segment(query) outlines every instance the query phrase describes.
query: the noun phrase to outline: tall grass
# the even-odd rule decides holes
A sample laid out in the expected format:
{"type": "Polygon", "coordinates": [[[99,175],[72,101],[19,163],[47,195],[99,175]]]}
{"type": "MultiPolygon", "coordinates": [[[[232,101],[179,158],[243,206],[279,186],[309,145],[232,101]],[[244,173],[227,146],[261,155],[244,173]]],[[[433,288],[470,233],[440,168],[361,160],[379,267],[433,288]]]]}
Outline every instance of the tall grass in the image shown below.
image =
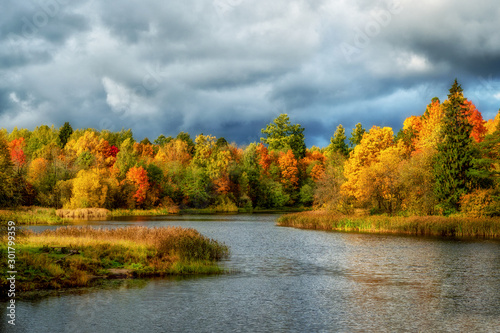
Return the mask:
{"type": "Polygon", "coordinates": [[[151,209],[144,209],[146,210],[138,209],[116,209],[109,211],[107,215],[108,217],[131,216],[160,216],[165,215],[178,214],[180,211],[178,206],[171,206],[167,207],[162,207],[151,209]]]}
{"type": "Polygon", "coordinates": [[[57,216],[55,208],[46,208],[38,207],[32,206],[34,207],[19,207],[15,209],[4,210],[0,210],[0,225],[5,225],[7,221],[15,221],[17,225],[26,224],[30,225],[39,224],[61,224],[68,223],[70,219],[59,216],[57,216]]]}
{"type": "Polygon", "coordinates": [[[91,219],[95,219],[106,218],[110,211],[106,209],[102,208],[82,208],[80,209],[59,209],[55,212],[57,216],[62,218],[91,219]]]}
{"type": "MultiPolygon", "coordinates": [[[[41,233],[23,230],[17,234],[17,252],[18,290],[27,291],[38,289],[56,289],[66,287],[77,287],[88,286],[99,278],[111,277],[114,269],[122,269],[130,276],[144,277],[183,274],[195,274],[222,273],[216,262],[229,254],[228,246],[201,235],[197,230],[178,227],[157,228],[133,227],[110,229],[96,229],[89,227],[62,227],[54,230],[47,230],[41,233]]],[[[4,258],[7,252],[6,241],[0,244],[0,252],[4,258]]],[[[1,290],[7,288],[7,278],[3,275],[0,279],[1,290]]],[[[0,265],[6,271],[6,259],[0,265]]]]}
{"type": "Polygon", "coordinates": [[[450,237],[473,238],[500,238],[500,218],[478,218],[456,217],[430,216],[397,217],[383,216],[347,216],[329,212],[321,211],[315,211],[313,212],[306,212],[283,215],[278,220],[278,225],[292,227],[307,229],[360,232],[373,233],[386,233],[450,237]]]}

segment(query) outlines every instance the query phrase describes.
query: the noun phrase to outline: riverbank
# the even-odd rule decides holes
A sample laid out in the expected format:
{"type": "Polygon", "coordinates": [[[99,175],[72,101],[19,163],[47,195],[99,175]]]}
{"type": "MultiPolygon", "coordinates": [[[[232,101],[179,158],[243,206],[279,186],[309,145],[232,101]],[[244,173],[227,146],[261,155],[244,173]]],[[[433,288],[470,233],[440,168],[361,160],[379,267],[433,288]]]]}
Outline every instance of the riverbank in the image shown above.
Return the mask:
{"type": "Polygon", "coordinates": [[[10,209],[0,210],[0,226],[6,226],[8,221],[15,221],[17,225],[61,225],[70,224],[76,220],[100,220],[118,217],[133,216],[161,216],[190,214],[194,215],[235,214],[270,214],[300,212],[309,210],[311,208],[297,207],[285,207],[277,209],[263,209],[259,208],[251,209],[245,209],[241,208],[235,211],[226,211],[215,208],[210,208],[198,209],[194,208],[180,209],[177,207],[146,209],[119,209],[109,210],[102,208],[62,209],[47,208],[39,207],[20,207],[16,209],[10,209]]]}
{"type": "Polygon", "coordinates": [[[65,218],[57,215],[56,209],[52,208],[46,208],[33,206],[31,207],[19,207],[15,209],[6,209],[0,210],[0,226],[6,226],[8,221],[15,221],[17,225],[35,225],[39,224],[58,225],[70,223],[73,220],[70,218],[65,218]]]}
{"type": "Polygon", "coordinates": [[[329,231],[359,232],[366,233],[420,235],[429,236],[456,237],[463,238],[477,238],[500,239],[500,218],[478,218],[456,217],[432,216],[393,217],[387,216],[347,216],[329,212],[321,211],[313,211],[282,215],[279,219],[277,225],[280,226],[329,231]]]}
{"type": "MultiPolygon", "coordinates": [[[[229,250],[227,246],[202,235],[197,230],[178,227],[159,228],[131,227],[112,229],[96,229],[89,227],[61,227],[54,230],[46,230],[38,234],[28,230],[18,230],[15,243],[17,280],[16,289],[20,293],[38,290],[57,289],[93,286],[103,279],[148,277],[175,275],[212,274],[223,273],[222,269],[217,265],[217,261],[229,255],[229,250]]],[[[2,295],[6,295],[8,284],[5,275],[0,278],[0,287],[2,295]]],[[[0,246],[1,257],[7,258],[7,248],[6,235],[0,246]]],[[[7,271],[7,261],[3,260],[0,265],[3,270],[7,271]]]]}

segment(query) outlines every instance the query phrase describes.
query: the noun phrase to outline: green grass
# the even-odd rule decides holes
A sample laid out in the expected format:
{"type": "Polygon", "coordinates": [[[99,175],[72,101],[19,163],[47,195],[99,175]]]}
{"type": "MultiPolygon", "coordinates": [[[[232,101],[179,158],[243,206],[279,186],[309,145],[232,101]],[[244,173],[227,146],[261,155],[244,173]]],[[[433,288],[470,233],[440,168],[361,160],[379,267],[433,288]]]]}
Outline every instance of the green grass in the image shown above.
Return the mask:
{"type": "Polygon", "coordinates": [[[297,228],[336,231],[394,234],[401,234],[433,236],[469,238],[485,238],[496,239],[500,238],[500,218],[479,218],[457,217],[429,216],[412,216],[408,217],[392,216],[348,216],[322,211],[313,211],[283,215],[278,220],[278,225],[297,228]]]}
{"type": "MultiPolygon", "coordinates": [[[[18,273],[16,283],[17,290],[23,292],[38,290],[86,287],[94,285],[102,278],[108,278],[115,274],[115,269],[120,269],[131,277],[144,277],[223,273],[222,269],[217,265],[217,261],[229,255],[228,247],[202,235],[196,230],[177,227],[158,228],[132,227],[112,229],[96,229],[88,227],[62,227],[55,230],[47,230],[41,233],[18,229],[16,237],[16,269],[18,273]]],[[[0,246],[1,258],[7,258],[7,240],[5,235],[0,246]]],[[[6,295],[7,285],[6,275],[0,278],[1,295],[6,295]]],[[[3,271],[7,271],[7,261],[3,260],[0,264],[3,271]]]]}
{"type": "Polygon", "coordinates": [[[16,222],[16,225],[25,225],[48,224],[62,224],[69,223],[72,219],[64,218],[60,217],[56,215],[56,210],[52,208],[30,207],[21,207],[16,209],[0,210],[0,225],[6,225],[8,221],[12,221],[16,222]]]}
{"type": "Polygon", "coordinates": [[[159,216],[177,214],[179,213],[179,210],[173,210],[170,208],[157,208],[155,209],[116,209],[112,210],[108,213],[108,217],[133,216],[159,216]]]}

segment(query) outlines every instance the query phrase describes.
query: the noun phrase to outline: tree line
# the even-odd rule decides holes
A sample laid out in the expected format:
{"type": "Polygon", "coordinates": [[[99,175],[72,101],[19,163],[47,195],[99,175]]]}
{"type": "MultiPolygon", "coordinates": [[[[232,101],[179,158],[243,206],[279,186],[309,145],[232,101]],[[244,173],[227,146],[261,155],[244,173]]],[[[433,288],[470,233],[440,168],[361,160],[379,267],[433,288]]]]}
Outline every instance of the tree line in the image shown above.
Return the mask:
{"type": "Polygon", "coordinates": [[[0,206],[10,207],[34,205],[59,208],[146,208],[178,206],[182,208],[200,208],[215,207],[224,211],[310,206],[351,213],[356,209],[364,209],[377,213],[425,215],[462,212],[471,216],[500,215],[499,161],[500,155],[500,113],[493,119],[486,122],[473,103],[465,98],[456,79],[445,102],[434,97],[421,116],[413,116],[406,119],[401,130],[396,135],[391,128],[375,126],[366,131],[359,122],[348,139],[343,125],[338,126],[327,148],[306,148],[302,125],[291,123],[288,115],[282,114],[263,129],[261,141],[241,147],[222,138],[201,134],[192,139],[189,133],[181,132],[175,137],[161,135],[152,142],[147,137],[137,143],[130,129],[117,132],[91,129],[73,129],[69,122],[58,128],[41,125],[32,130],[15,128],[10,133],[3,128],[0,132],[0,206]]]}

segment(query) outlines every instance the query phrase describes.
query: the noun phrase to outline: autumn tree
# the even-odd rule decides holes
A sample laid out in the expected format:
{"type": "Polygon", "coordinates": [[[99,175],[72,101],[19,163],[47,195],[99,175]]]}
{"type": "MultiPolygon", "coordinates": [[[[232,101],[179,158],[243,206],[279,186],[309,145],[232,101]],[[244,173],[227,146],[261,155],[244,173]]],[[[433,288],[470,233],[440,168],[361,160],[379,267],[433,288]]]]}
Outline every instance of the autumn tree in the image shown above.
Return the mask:
{"type": "Polygon", "coordinates": [[[372,187],[367,187],[371,181],[376,181],[375,177],[376,173],[374,173],[369,170],[372,164],[376,163],[376,169],[380,164],[379,155],[386,149],[394,145],[394,140],[392,128],[387,127],[381,128],[374,125],[370,131],[364,134],[362,140],[354,149],[352,154],[345,164],[344,169],[344,175],[347,180],[342,186],[342,191],[346,196],[353,197],[361,202],[365,202],[369,201],[372,192],[370,192],[372,187]]]}
{"type": "Polygon", "coordinates": [[[281,177],[282,175],[281,181],[285,187],[288,191],[292,191],[298,187],[299,183],[299,175],[298,162],[292,150],[288,150],[287,154],[282,152],[278,160],[281,171],[281,177]]]}
{"type": "Polygon", "coordinates": [[[266,136],[260,139],[265,144],[267,144],[270,150],[286,152],[290,149],[292,150],[296,158],[299,159],[305,156],[306,147],[303,134],[304,128],[299,124],[291,124],[287,114],[280,114],[274,121],[266,126],[266,128],[260,131],[266,136]]]}
{"type": "Polygon", "coordinates": [[[149,182],[146,170],[142,166],[136,167],[134,166],[128,170],[126,175],[126,179],[134,185],[135,189],[135,193],[133,194],[136,204],[140,206],[145,200],[148,192],[149,186],[149,182]]]}
{"type": "Polygon", "coordinates": [[[399,168],[399,175],[402,187],[402,209],[413,215],[431,215],[435,213],[435,207],[437,203],[437,199],[434,191],[435,183],[435,179],[433,171],[433,162],[435,151],[429,147],[422,150],[410,158],[403,161],[399,168]]]}
{"type": "Polygon", "coordinates": [[[35,129],[31,134],[26,144],[26,152],[30,159],[31,158],[43,157],[49,160],[50,152],[54,146],[59,148],[60,144],[58,132],[53,126],[42,125],[35,128],[35,129]]]}
{"type": "Polygon", "coordinates": [[[455,80],[448,94],[448,99],[444,104],[444,110],[445,112],[441,130],[442,141],[438,146],[434,166],[434,173],[436,181],[435,186],[435,192],[439,201],[440,201],[446,210],[450,209],[455,210],[459,208],[459,204],[460,198],[471,190],[471,179],[472,159],[473,155],[471,134],[473,126],[469,123],[468,116],[468,109],[464,104],[465,100],[461,86],[455,80]]]}
{"type": "Polygon", "coordinates": [[[80,170],[72,182],[73,186],[72,195],[69,206],[71,208],[93,208],[104,207],[108,191],[108,186],[106,183],[106,171],[103,169],[91,169],[87,170],[80,170]]]}
{"type": "Polygon", "coordinates": [[[416,153],[430,149],[436,150],[438,145],[442,141],[441,128],[445,112],[443,106],[438,98],[436,96],[427,107],[424,113],[420,118],[419,116],[417,125],[412,127],[416,130],[415,146],[414,146],[416,153]]]}
{"type": "Polygon", "coordinates": [[[344,164],[345,160],[343,156],[339,155],[334,155],[333,158],[330,158],[319,178],[315,180],[314,205],[320,208],[323,208],[332,211],[339,211],[346,214],[351,213],[349,198],[342,193],[341,186],[345,183],[346,179],[344,175],[344,164]]]}
{"type": "Polygon", "coordinates": [[[357,183],[358,189],[356,198],[362,202],[373,202],[379,210],[392,214],[401,207],[402,199],[402,185],[399,175],[400,165],[404,158],[404,151],[401,145],[394,145],[382,150],[377,154],[371,162],[360,169],[357,175],[357,183]]]}
{"type": "Polygon", "coordinates": [[[25,146],[25,141],[23,137],[20,137],[20,138],[12,140],[8,145],[10,153],[10,156],[12,161],[16,167],[18,172],[19,173],[21,169],[26,163],[26,156],[24,152],[25,146]]]}
{"type": "Polygon", "coordinates": [[[14,173],[13,164],[11,159],[7,142],[6,137],[7,136],[0,132],[0,206],[4,207],[12,205],[15,203],[14,196],[14,173]]]}
{"type": "Polygon", "coordinates": [[[188,149],[188,151],[191,155],[194,154],[195,149],[195,145],[189,133],[180,131],[176,137],[176,139],[184,141],[187,145],[188,149]]]}
{"type": "Polygon", "coordinates": [[[120,176],[123,178],[125,177],[127,172],[131,167],[135,166],[138,160],[138,156],[134,152],[133,146],[134,142],[128,137],[120,146],[120,150],[116,157],[116,161],[115,165],[120,172],[120,176]]]}
{"type": "Polygon", "coordinates": [[[471,138],[477,143],[482,142],[487,132],[487,128],[485,126],[486,122],[484,121],[482,116],[480,112],[478,111],[476,107],[471,101],[465,100],[463,106],[464,110],[468,110],[466,112],[468,116],[468,122],[472,127],[471,134],[471,138]]]}
{"type": "Polygon", "coordinates": [[[488,120],[485,125],[487,132],[487,134],[493,134],[497,129],[499,125],[500,127],[500,109],[499,109],[496,116],[492,119],[488,120]]]}

